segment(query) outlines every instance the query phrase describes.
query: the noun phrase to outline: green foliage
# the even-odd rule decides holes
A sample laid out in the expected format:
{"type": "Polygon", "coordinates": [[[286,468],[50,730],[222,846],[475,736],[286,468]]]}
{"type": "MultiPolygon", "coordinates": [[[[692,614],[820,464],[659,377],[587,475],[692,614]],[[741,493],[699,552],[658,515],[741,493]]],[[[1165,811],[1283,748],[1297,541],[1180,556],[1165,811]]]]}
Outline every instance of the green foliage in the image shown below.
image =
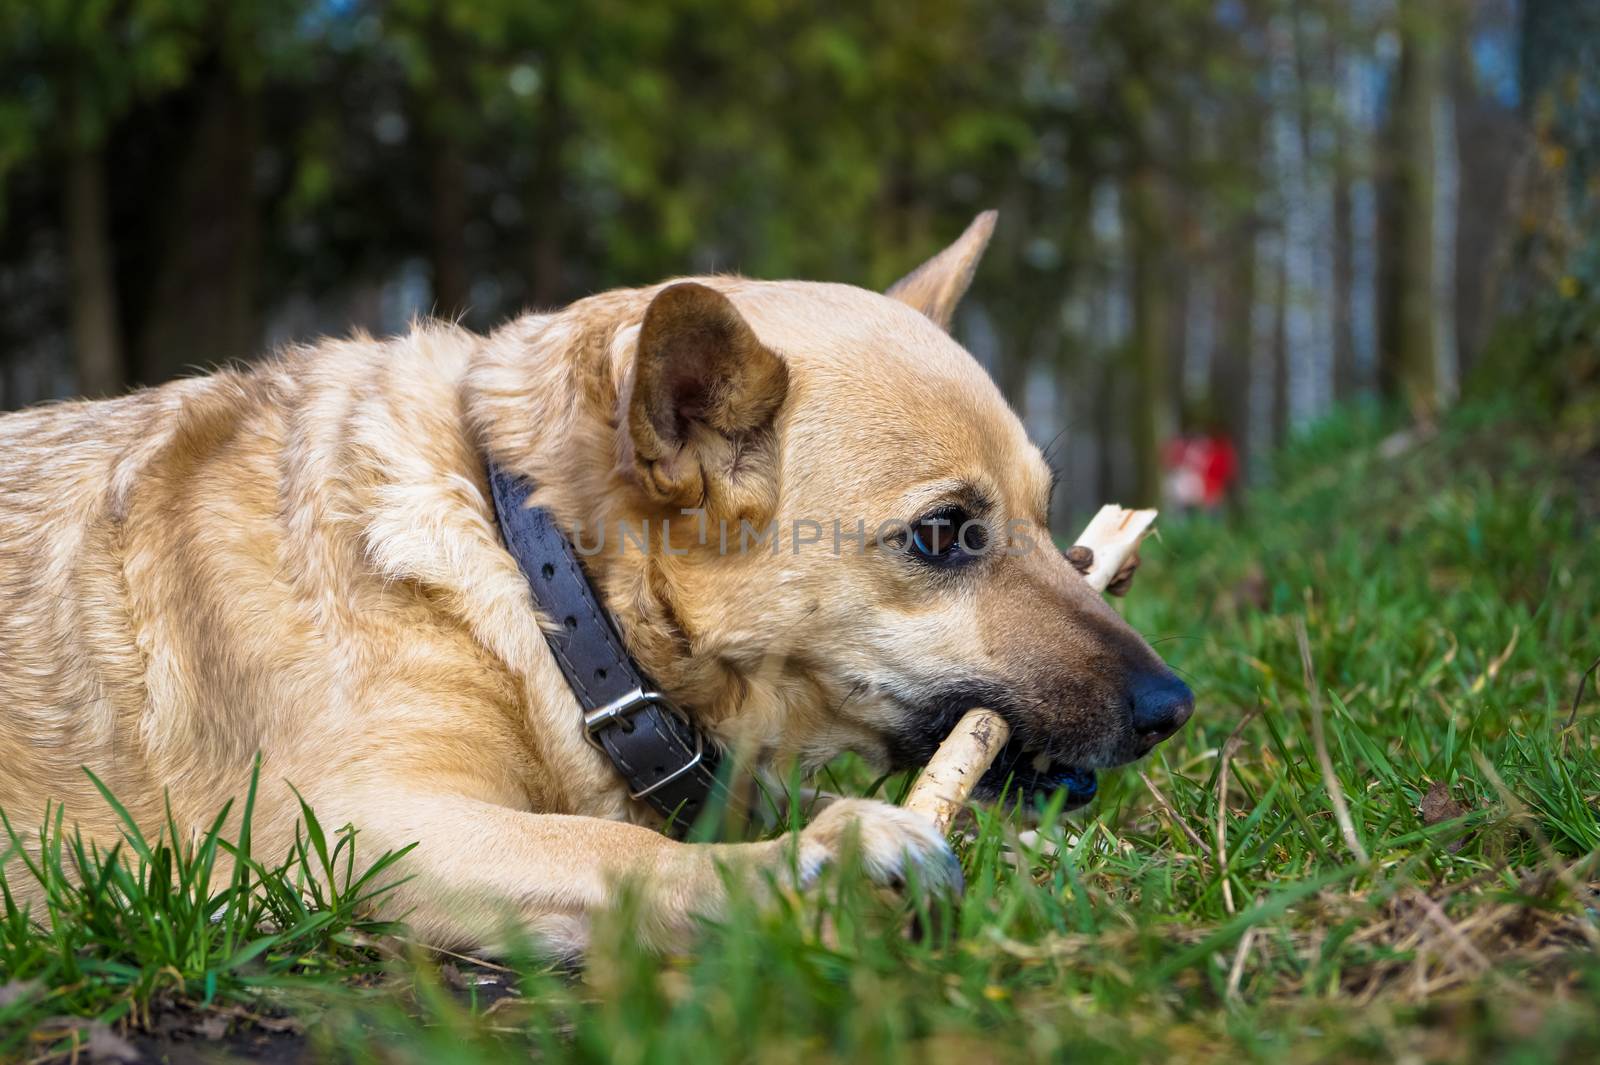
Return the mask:
{"type": "Polygon", "coordinates": [[[96,145],[105,137],[111,124],[141,97],[178,87],[188,77],[199,41],[205,0],[141,0],[132,4],[101,0],[3,0],[0,4],[0,69],[5,71],[4,91],[0,93],[0,182],[12,166],[55,143],[84,147],[96,145]]]}
{"type": "Polygon", "coordinates": [[[1475,391],[1525,405],[1553,424],[1556,447],[1573,456],[1600,449],[1600,240],[1580,249],[1560,275],[1536,293],[1529,308],[1500,322],[1470,383],[1475,391]]]}
{"type": "MultiPolygon", "coordinates": [[[[427,251],[441,153],[467,162],[465,224],[494,231],[465,237],[472,258],[491,261],[512,286],[529,268],[514,249],[554,238],[562,267],[560,295],[651,280],[695,266],[770,276],[849,277],[883,287],[979,211],[1005,202],[1008,220],[1035,245],[1031,263],[1014,254],[1004,284],[1059,292],[1066,274],[1097,262],[1083,240],[1082,200],[1092,185],[1153,157],[1178,181],[1199,184],[1241,208],[1254,163],[1220,147],[1182,154],[1171,134],[1188,107],[1242,114],[1252,108],[1260,43],[1205,2],[1052,5],[1039,0],[934,3],[675,0],[660,4],[526,4],[509,0],[283,3],[276,0],[0,0],[0,188],[15,169],[45,164],[63,142],[98,149],[131,110],[213,90],[215,73],[270,101],[264,210],[318,231],[312,266],[345,280],[362,270],[363,244],[395,242],[412,254],[427,251]]],[[[1252,20],[1277,10],[1276,0],[1250,6],[1252,20]]],[[[299,262],[288,281],[312,281],[299,262]]]]}

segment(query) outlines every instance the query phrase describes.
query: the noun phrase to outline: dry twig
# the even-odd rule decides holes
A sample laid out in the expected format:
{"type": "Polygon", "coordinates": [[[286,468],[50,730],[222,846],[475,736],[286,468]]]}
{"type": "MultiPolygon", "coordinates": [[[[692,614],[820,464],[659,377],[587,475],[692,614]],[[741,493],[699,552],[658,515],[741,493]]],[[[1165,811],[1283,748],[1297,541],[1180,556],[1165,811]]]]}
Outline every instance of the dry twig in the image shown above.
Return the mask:
{"type": "Polygon", "coordinates": [[[1227,912],[1230,916],[1236,913],[1228,870],[1228,862],[1226,846],[1227,790],[1230,762],[1241,740],[1244,729],[1252,722],[1259,712],[1259,708],[1254,708],[1242,718],[1221,748],[1217,787],[1217,812],[1215,832],[1215,859],[1221,880],[1223,900],[1227,912]]]}
{"type": "Polygon", "coordinates": [[[1139,776],[1151,793],[1162,810],[1176,826],[1180,828],[1187,838],[1215,864],[1216,856],[1210,845],[1182,818],[1178,814],[1166,797],[1148,775],[1140,771],[1139,776]]]}
{"type": "Polygon", "coordinates": [[[1586,686],[1591,676],[1595,675],[1597,670],[1600,670],[1600,657],[1597,657],[1581,675],[1575,693],[1568,719],[1564,727],[1569,730],[1575,725],[1586,686]]]}
{"type": "Polygon", "coordinates": [[[1315,681],[1308,634],[1303,617],[1295,617],[1294,622],[1312,717],[1313,742],[1323,778],[1336,819],[1347,847],[1360,864],[1367,865],[1370,859],[1356,832],[1343,791],[1336,774],[1327,747],[1320,693],[1315,681]]]}

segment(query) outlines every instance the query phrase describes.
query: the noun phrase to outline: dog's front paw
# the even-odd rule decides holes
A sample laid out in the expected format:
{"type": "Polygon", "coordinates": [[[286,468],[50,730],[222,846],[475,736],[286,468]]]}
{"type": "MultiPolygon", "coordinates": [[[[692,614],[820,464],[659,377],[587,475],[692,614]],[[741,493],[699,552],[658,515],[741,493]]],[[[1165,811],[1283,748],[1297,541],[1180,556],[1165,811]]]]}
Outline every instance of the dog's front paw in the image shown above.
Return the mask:
{"type": "Polygon", "coordinates": [[[878,801],[863,799],[839,799],[828,806],[800,833],[797,874],[800,887],[810,886],[825,867],[837,861],[853,839],[864,869],[873,883],[900,888],[907,883],[914,868],[916,880],[925,890],[960,895],[965,886],[960,864],[944,836],[925,815],[878,801]]]}

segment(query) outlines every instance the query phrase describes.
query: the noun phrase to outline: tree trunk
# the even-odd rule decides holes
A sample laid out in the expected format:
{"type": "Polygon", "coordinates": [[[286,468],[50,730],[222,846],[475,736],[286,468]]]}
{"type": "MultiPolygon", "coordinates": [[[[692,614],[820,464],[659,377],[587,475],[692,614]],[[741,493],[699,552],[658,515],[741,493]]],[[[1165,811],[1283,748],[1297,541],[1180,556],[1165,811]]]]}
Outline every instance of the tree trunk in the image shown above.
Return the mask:
{"type": "Polygon", "coordinates": [[[1118,474],[1118,449],[1127,446],[1119,415],[1127,389],[1117,387],[1123,379],[1115,367],[1102,364],[1098,369],[1098,377],[1094,384],[1096,399],[1093,413],[1094,433],[1098,446],[1092,498],[1103,500],[1117,498],[1121,493],[1118,474]]]}
{"type": "Polygon", "coordinates": [[[1390,265],[1384,290],[1387,303],[1382,361],[1384,390],[1407,405],[1417,421],[1432,421],[1439,407],[1434,306],[1434,108],[1440,65],[1428,13],[1420,0],[1403,0],[1400,7],[1401,41],[1390,146],[1395,168],[1390,188],[1389,232],[1384,244],[1390,265]]]}
{"type": "MultiPolygon", "coordinates": [[[[1218,246],[1225,248],[1218,270],[1219,296],[1217,308],[1219,341],[1215,346],[1208,379],[1209,407],[1218,427],[1234,446],[1239,462],[1240,484],[1250,479],[1252,463],[1251,397],[1258,276],[1258,249],[1262,242],[1259,190],[1250,208],[1226,220],[1225,241],[1218,246]]],[[[1258,107],[1238,111],[1225,128],[1225,150],[1247,162],[1241,178],[1250,188],[1259,189],[1266,179],[1261,167],[1265,117],[1258,107]]]]}
{"type": "Polygon", "coordinates": [[[561,69],[554,59],[546,58],[546,79],[542,87],[537,153],[529,186],[529,215],[535,219],[529,286],[532,302],[535,307],[559,306],[570,294],[564,264],[566,252],[566,214],[563,193],[564,157],[569,130],[569,119],[562,94],[561,69]]]}
{"type": "Polygon", "coordinates": [[[1333,290],[1332,294],[1333,360],[1332,384],[1334,402],[1345,403],[1356,397],[1359,387],[1355,349],[1352,297],[1354,286],[1354,244],[1356,236],[1352,219],[1353,209],[1349,168],[1346,161],[1349,157],[1352,137],[1346,127],[1336,126],[1338,142],[1335,152],[1333,219],[1333,290]]]}
{"type": "Polygon", "coordinates": [[[1289,304],[1293,294],[1289,287],[1287,263],[1288,251],[1283,251],[1278,264],[1278,282],[1276,288],[1276,301],[1273,311],[1271,342],[1272,387],[1271,438],[1273,450],[1281,449],[1288,441],[1294,428],[1291,417],[1290,380],[1289,304]]]}
{"type": "Polygon", "coordinates": [[[1137,169],[1128,185],[1126,199],[1133,278],[1132,353],[1135,386],[1131,421],[1135,479],[1133,506],[1160,506],[1162,479],[1162,447],[1171,430],[1171,393],[1166,328],[1168,295],[1161,251],[1166,236],[1160,223],[1159,180],[1153,168],[1146,166],[1137,169]]]}
{"type": "Polygon", "coordinates": [[[204,368],[254,355],[257,337],[254,290],[259,247],[259,219],[254,192],[259,103],[255,90],[241,86],[219,62],[194,85],[198,109],[172,185],[172,198],[160,228],[162,249],[140,334],[139,368],[142,379],[155,384],[192,368],[204,368]]]}
{"type": "Polygon", "coordinates": [[[1430,306],[1434,319],[1435,385],[1438,404],[1449,405],[1458,397],[1462,366],[1457,299],[1458,256],[1462,171],[1460,149],[1457,137],[1456,96],[1454,90],[1457,69],[1471,61],[1463,52],[1466,46],[1465,19],[1449,4],[1436,13],[1435,24],[1433,89],[1430,95],[1432,128],[1433,168],[1431,179],[1433,222],[1432,270],[1433,290],[1430,306]]]}
{"type": "Polygon", "coordinates": [[[126,370],[122,348],[103,156],[99,148],[72,146],[67,152],[64,209],[71,280],[70,317],[78,391],[85,396],[107,396],[121,391],[126,383],[126,370]]]}
{"type": "Polygon", "coordinates": [[[1208,375],[1209,410],[1215,422],[1206,428],[1218,429],[1233,444],[1239,457],[1241,481],[1249,475],[1250,372],[1252,345],[1252,320],[1256,298],[1256,260],[1253,227],[1247,224],[1239,226],[1227,258],[1223,278],[1225,287],[1219,300],[1218,315],[1222,322],[1222,342],[1215,346],[1208,375]]]}
{"type": "Polygon", "coordinates": [[[430,178],[431,190],[431,256],[433,291],[433,315],[452,320],[468,311],[470,287],[465,234],[467,219],[466,164],[458,145],[448,134],[436,131],[428,139],[431,158],[430,178]]]}
{"type": "MultiPolygon", "coordinates": [[[[1455,304],[1458,310],[1458,335],[1462,378],[1469,374],[1493,329],[1500,308],[1500,279],[1516,271],[1509,258],[1510,248],[1519,241],[1514,222],[1519,212],[1516,176],[1519,162],[1525,155],[1530,137],[1512,106],[1476,89],[1469,60],[1457,59],[1453,65],[1452,90],[1456,97],[1457,138],[1461,159],[1472,163],[1460,168],[1459,230],[1456,259],[1455,304]]],[[[1463,41],[1456,45],[1464,50],[1470,45],[1463,41]]]]}
{"type": "MultiPolygon", "coordinates": [[[[1204,273],[1208,268],[1204,244],[1196,238],[1200,223],[1195,184],[1181,176],[1172,183],[1165,200],[1166,262],[1186,264],[1184,269],[1162,269],[1162,280],[1167,311],[1164,317],[1162,343],[1165,349],[1169,408],[1167,434],[1189,432],[1196,427],[1192,424],[1197,396],[1188,387],[1191,378],[1199,376],[1203,369],[1190,363],[1203,361],[1205,353],[1190,350],[1191,326],[1199,315],[1193,305],[1207,298],[1204,273]]],[[[1194,117],[1188,107],[1176,106],[1170,114],[1172,145],[1178,159],[1195,159],[1194,117]]]]}
{"type": "Polygon", "coordinates": [[[467,46],[447,20],[441,6],[427,13],[427,29],[436,76],[429,85],[416,89],[414,110],[420,117],[420,140],[429,160],[428,189],[430,200],[430,261],[433,292],[432,314],[451,320],[466,315],[470,309],[470,272],[466,234],[469,213],[468,162],[462,134],[477,117],[470,114],[470,95],[461,58],[467,46]]]}
{"type": "Polygon", "coordinates": [[[1027,414],[1026,399],[1029,374],[1034,350],[1032,340],[1035,334],[1030,322],[1025,322],[1004,330],[1005,339],[999,346],[999,357],[993,377],[997,386],[1011,407],[1021,415],[1027,414]]]}

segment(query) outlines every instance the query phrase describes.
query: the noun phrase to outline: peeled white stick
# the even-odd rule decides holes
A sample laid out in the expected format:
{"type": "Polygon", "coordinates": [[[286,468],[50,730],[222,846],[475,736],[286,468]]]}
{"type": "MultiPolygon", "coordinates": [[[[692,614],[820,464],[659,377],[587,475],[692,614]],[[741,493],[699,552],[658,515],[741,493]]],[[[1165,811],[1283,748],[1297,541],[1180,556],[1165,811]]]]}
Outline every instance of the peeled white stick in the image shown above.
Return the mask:
{"type": "MultiPolygon", "coordinates": [[[[946,832],[1010,737],[1010,726],[998,713],[981,707],[967,711],[932,757],[905,800],[904,807],[925,814],[934,821],[942,834],[946,832]]],[[[1158,515],[1155,509],[1133,510],[1110,504],[1103,506],[1074,543],[1092,549],[1094,558],[1084,577],[1095,590],[1103,592],[1136,551],[1158,515]]]]}

